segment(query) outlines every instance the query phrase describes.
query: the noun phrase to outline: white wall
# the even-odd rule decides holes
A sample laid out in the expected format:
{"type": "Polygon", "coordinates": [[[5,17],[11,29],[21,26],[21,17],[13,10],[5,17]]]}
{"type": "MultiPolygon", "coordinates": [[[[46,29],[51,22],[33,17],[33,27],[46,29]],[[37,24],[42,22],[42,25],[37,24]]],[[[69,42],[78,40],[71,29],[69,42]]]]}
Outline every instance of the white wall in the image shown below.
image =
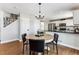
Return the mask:
{"type": "Polygon", "coordinates": [[[4,24],[3,17],[7,16],[11,16],[6,12],[2,11],[3,14],[0,15],[2,15],[0,21],[1,19],[1,42],[11,41],[17,39],[19,39],[19,30],[18,32],[19,28],[19,20],[14,21],[14,22],[9,25],[5,27],[3,27],[3,22],[4,24]]]}
{"type": "Polygon", "coordinates": [[[31,34],[35,33],[34,24],[34,20],[31,16],[30,19],[30,34],[31,34]]]}
{"type": "Polygon", "coordinates": [[[37,32],[40,28],[40,21],[38,20],[34,17],[30,17],[30,34],[36,34],[37,32]]]}
{"type": "Polygon", "coordinates": [[[28,35],[31,34],[36,34],[38,29],[40,28],[40,21],[36,19],[31,17],[31,18],[24,14],[21,14],[20,17],[20,21],[18,20],[16,21],[4,28],[3,25],[3,18],[4,16],[8,16],[10,15],[5,12],[2,12],[1,17],[0,15],[1,20],[0,18],[1,22],[1,42],[4,43],[9,41],[13,41],[14,40],[19,39],[19,35],[21,40],[21,36],[23,33],[27,33],[28,35]]]}
{"type": "Polygon", "coordinates": [[[30,18],[29,17],[22,14],[21,13],[20,20],[20,37],[23,33],[27,33],[27,36],[30,32],[29,33],[30,30],[30,18]]]}
{"type": "Polygon", "coordinates": [[[21,13],[20,20],[20,37],[23,33],[27,33],[27,35],[32,34],[36,34],[38,32],[36,31],[40,29],[40,21],[38,20],[34,17],[30,16],[30,17],[26,15],[22,14],[21,13]],[[29,31],[28,32],[28,30],[29,30],[29,31]]]}
{"type": "Polygon", "coordinates": [[[0,40],[5,41],[9,40],[18,39],[19,38],[18,25],[18,20],[16,21],[5,28],[2,29],[2,39],[0,40]]]}
{"type": "Polygon", "coordinates": [[[36,19],[35,18],[34,26],[35,34],[37,34],[37,31],[42,29],[40,29],[41,24],[40,26],[40,21],[36,19]]]}
{"type": "Polygon", "coordinates": [[[1,40],[1,21],[0,23],[0,42],[1,40]]]}
{"type": "MultiPolygon", "coordinates": [[[[3,25],[3,17],[6,16],[11,16],[7,13],[2,11],[2,13],[0,13],[1,17],[0,15],[0,20],[1,22],[0,23],[1,27],[0,25],[1,30],[0,28],[1,32],[0,35],[1,33],[0,37],[1,35],[1,42],[4,43],[10,41],[16,40],[17,39],[21,39],[21,35],[24,33],[30,34],[31,32],[30,33],[30,27],[31,25],[33,29],[31,31],[34,32],[33,30],[34,28],[35,29],[33,25],[34,23],[30,25],[30,18],[27,16],[26,16],[23,14],[20,15],[20,19],[16,21],[4,28],[3,25]]],[[[32,20],[33,20],[33,19],[32,18],[32,20]]]]}
{"type": "Polygon", "coordinates": [[[41,22],[40,28],[42,29],[40,30],[44,30],[44,22],[41,22]]]}
{"type": "Polygon", "coordinates": [[[2,34],[1,36],[2,32],[1,33],[2,30],[2,26],[3,22],[2,24],[3,18],[3,13],[0,9],[0,40],[1,42],[1,38],[2,34]]]}

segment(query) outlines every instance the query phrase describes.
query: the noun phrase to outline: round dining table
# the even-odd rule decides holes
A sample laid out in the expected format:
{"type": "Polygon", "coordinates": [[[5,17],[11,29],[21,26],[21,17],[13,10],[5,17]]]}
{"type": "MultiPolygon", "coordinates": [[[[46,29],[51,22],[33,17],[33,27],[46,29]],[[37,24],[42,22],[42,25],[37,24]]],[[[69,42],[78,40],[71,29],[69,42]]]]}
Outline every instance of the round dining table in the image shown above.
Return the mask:
{"type": "Polygon", "coordinates": [[[39,40],[45,40],[45,43],[49,43],[49,42],[53,41],[53,36],[49,34],[45,34],[41,36],[32,35],[28,35],[27,34],[26,39],[30,40],[28,39],[39,40]]]}
{"type": "MultiPolygon", "coordinates": [[[[27,35],[26,38],[28,40],[32,39],[33,40],[45,40],[45,43],[49,43],[49,42],[53,41],[53,36],[49,34],[45,34],[41,36],[33,35],[27,35]]],[[[47,50],[50,51],[50,47],[45,46],[44,50],[45,49],[49,49],[47,50]]],[[[40,53],[39,52],[39,54],[40,54],[40,53]]]]}

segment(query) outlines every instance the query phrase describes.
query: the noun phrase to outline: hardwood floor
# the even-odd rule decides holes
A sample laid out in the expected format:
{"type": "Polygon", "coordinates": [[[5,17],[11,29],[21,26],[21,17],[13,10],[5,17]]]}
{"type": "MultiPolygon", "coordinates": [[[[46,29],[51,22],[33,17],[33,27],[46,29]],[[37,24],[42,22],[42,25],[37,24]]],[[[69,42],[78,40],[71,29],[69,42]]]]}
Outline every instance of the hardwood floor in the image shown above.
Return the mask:
{"type": "MultiPolygon", "coordinates": [[[[3,44],[0,44],[0,55],[23,55],[22,52],[22,42],[18,41],[16,41],[12,42],[3,44]]],[[[58,46],[58,55],[79,55],[79,50],[77,50],[70,48],[59,45],[58,46]]],[[[54,52],[51,44],[50,46],[51,50],[49,51],[49,55],[56,55],[55,50],[54,52]]],[[[28,50],[25,50],[25,55],[28,55],[28,50]]],[[[47,55],[46,51],[45,50],[45,55],[47,55]]]]}
{"type": "Polygon", "coordinates": [[[18,41],[16,41],[12,42],[3,44],[0,44],[0,55],[17,55],[23,53],[21,52],[22,50],[22,43],[18,41]]]}

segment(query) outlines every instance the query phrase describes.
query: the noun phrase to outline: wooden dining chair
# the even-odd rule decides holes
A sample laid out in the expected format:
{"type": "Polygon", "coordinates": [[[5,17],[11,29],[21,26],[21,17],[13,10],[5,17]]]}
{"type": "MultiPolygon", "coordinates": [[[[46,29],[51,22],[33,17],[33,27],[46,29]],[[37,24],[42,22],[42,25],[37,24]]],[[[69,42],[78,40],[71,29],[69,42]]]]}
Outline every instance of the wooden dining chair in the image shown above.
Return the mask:
{"type": "Polygon", "coordinates": [[[32,52],[35,54],[41,52],[44,56],[44,40],[40,40],[36,39],[38,40],[29,39],[29,53],[31,56],[32,52]]]}
{"type": "Polygon", "coordinates": [[[56,54],[58,54],[58,46],[57,42],[58,44],[58,39],[59,35],[55,33],[54,34],[54,38],[51,42],[47,43],[46,42],[47,50],[47,55],[48,53],[48,45],[51,44],[53,45],[53,51],[56,45],[56,54]]]}
{"type": "MultiPolygon", "coordinates": [[[[23,55],[24,53],[24,47],[28,45],[28,43],[26,39],[27,34],[25,32],[23,35],[22,33],[22,37],[23,45],[23,55]]],[[[27,50],[27,47],[26,48],[27,50]]]]}
{"type": "Polygon", "coordinates": [[[56,50],[57,52],[56,53],[58,54],[58,46],[57,42],[58,44],[58,39],[59,35],[55,33],[54,36],[53,45],[53,49],[54,51],[54,46],[56,46],[56,50]]]}

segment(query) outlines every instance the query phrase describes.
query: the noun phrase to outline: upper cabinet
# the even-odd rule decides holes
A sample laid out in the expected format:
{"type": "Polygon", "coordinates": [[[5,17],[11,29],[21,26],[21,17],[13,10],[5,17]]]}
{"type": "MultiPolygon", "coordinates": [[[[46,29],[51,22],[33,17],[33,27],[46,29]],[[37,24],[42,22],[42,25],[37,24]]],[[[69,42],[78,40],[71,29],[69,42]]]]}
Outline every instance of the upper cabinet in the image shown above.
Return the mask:
{"type": "Polygon", "coordinates": [[[73,24],[75,25],[79,25],[79,10],[74,10],[73,13],[73,24]]]}

